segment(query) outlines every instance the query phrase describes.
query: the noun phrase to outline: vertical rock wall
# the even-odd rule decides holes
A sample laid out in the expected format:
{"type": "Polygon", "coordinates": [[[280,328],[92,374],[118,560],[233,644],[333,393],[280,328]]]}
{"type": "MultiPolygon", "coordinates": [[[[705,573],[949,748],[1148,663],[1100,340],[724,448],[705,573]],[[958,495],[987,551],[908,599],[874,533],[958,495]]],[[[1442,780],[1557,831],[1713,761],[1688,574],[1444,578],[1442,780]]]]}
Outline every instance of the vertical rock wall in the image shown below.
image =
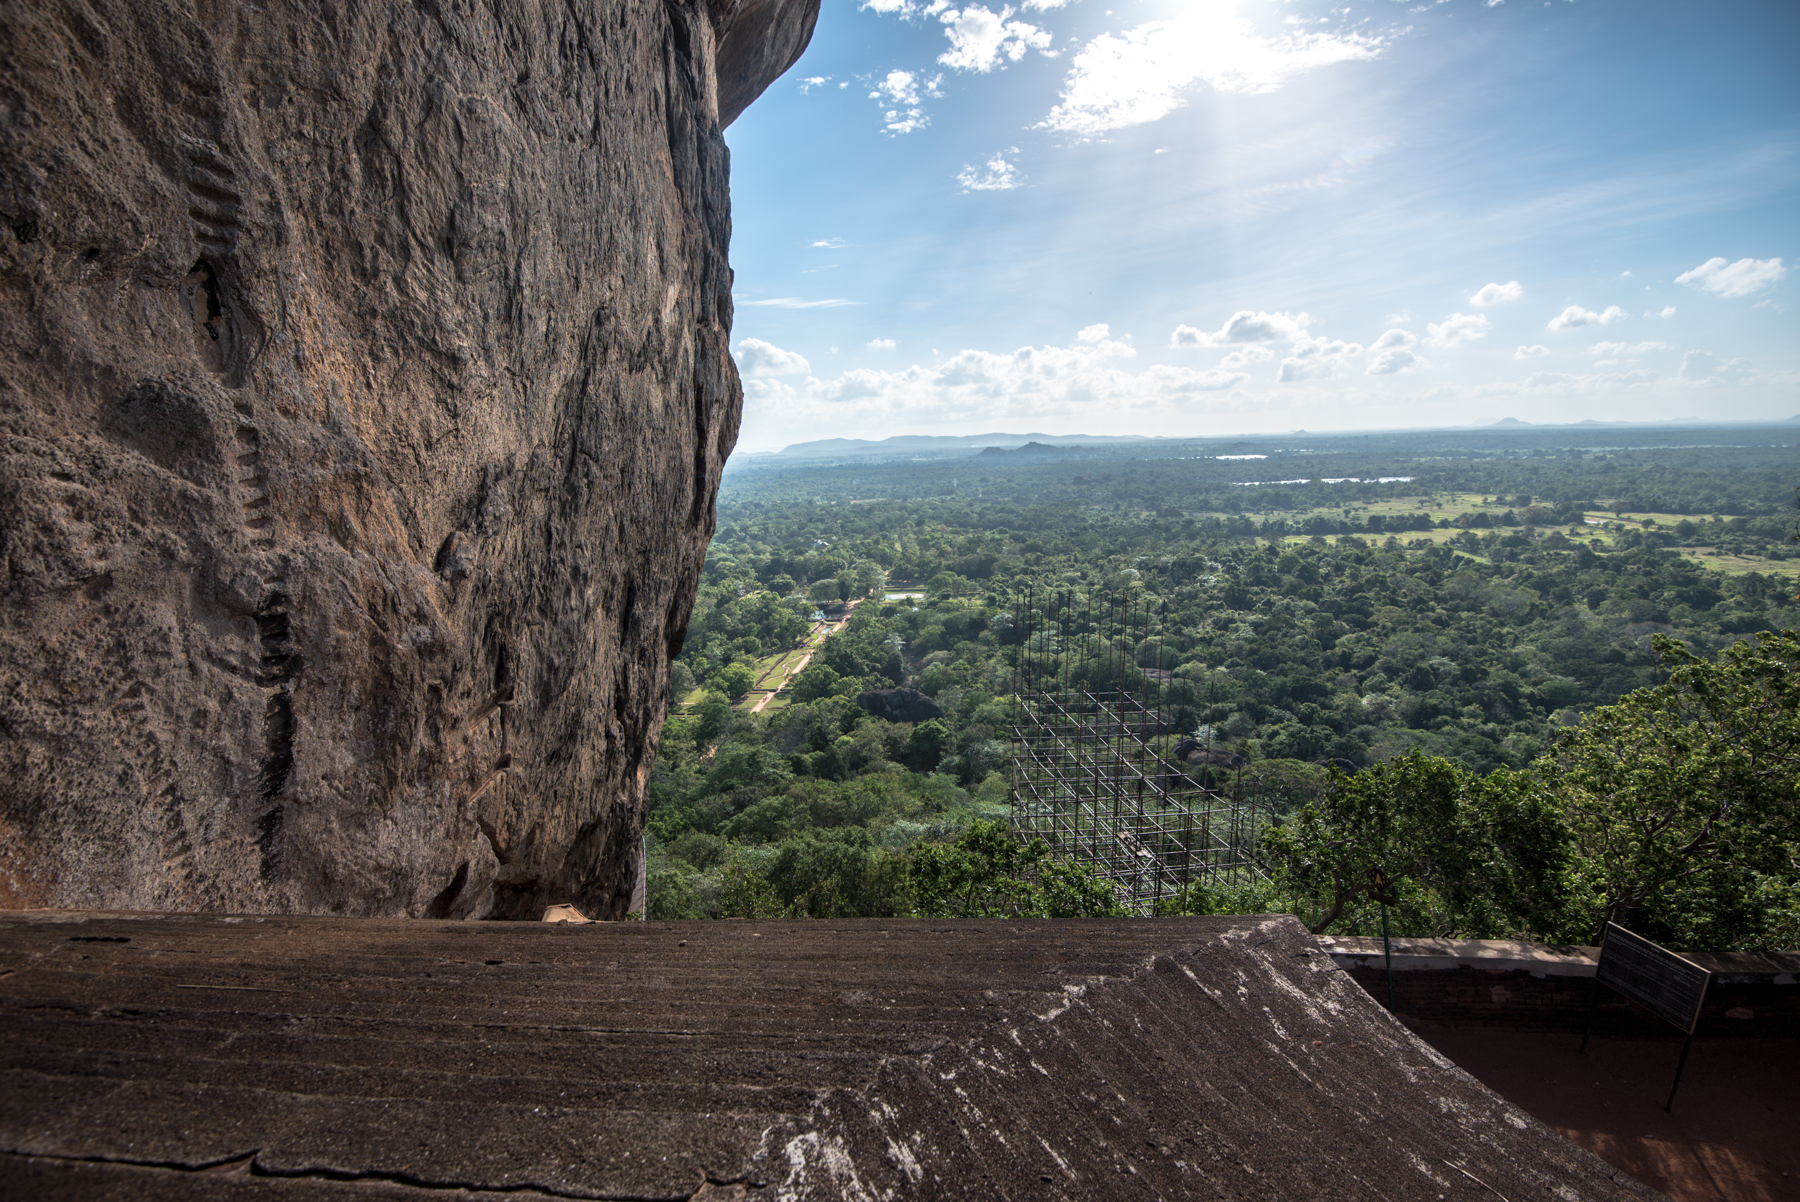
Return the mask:
{"type": "Polygon", "coordinates": [[[688,0],[263,0],[5,0],[0,13],[0,539],[0,904],[529,918],[553,900],[620,917],[633,887],[645,784],[713,518],[719,471],[736,435],[742,392],[727,347],[731,318],[727,154],[719,129],[805,48],[818,0],[703,6],[688,0]]]}

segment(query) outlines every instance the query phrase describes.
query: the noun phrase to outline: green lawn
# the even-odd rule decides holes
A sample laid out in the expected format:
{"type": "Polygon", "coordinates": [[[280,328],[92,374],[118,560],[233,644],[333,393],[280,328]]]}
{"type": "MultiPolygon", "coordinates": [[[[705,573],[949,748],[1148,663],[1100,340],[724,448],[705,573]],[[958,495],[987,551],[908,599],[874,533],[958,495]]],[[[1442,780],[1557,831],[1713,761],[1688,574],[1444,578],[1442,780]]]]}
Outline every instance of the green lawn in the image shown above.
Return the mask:
{"type": "MultiPolygon", "coordinates": [[[[1484,511],[1497,519],[1509,509],[1518,512],[1517,506],[1487,500],[1479,493],[1439,493],[1317,511],[1326,517],[1345,518],[1364,521],[1368,516],[1428,513],[1436,521],[1484,511]]],[[[1643,530],[1646,518],[1655,524],[1648,529],[1669,529],[1683,520],[1709,522],[1712,516],[1661,512],[1618,514],[1598,509],[1584,512],[1584,518],[1594,521],[1566,527],[1539,527],[1541,533],[1560,528],[1571,538],[1600,539],[1611,545],[1625,532],[1643,530]]],[[[1778,561],[1760,557],[1717,553],[1715,548],[1702,546],[1668,548],[1712,570],[1732,574],[1752,571],[1800,578],[1800,561],[1778,561]]],[[[1441,546],[1459,536],[1463,530],[1453,528],[1393,533],[1403,547],[1418,539],[1441,546]]],[[[1388,534],[1364,532],[1353,536],[1326,535],[1327,542],[1336,543],[1346,536],[1376,542],[1384,541],[1388,534]]],[[[1311,535],[1289,535],[1283,540],[1285,545],[1302,545],[1310,542],[1311,535]]],[[[1270,514],[1278,516],[1293,520],[1293,514],[1270,514]]],[[[1502,531],[1512,528],[1494,526],[1502,531]]]]}

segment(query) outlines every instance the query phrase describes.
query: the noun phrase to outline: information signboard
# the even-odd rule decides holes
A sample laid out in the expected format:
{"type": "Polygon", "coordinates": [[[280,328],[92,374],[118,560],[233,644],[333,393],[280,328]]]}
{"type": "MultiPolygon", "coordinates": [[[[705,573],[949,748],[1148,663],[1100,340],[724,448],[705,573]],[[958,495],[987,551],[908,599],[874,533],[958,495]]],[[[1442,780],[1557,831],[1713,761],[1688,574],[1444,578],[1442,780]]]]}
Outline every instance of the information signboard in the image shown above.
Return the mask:
{"type": "Polygon", "coordinates": [[[1596,973],[1597,980],[1637,1002],[1691,1036],[1696,1029],[1711,972],[1613,923],[1608,923],[1596,973]]]}

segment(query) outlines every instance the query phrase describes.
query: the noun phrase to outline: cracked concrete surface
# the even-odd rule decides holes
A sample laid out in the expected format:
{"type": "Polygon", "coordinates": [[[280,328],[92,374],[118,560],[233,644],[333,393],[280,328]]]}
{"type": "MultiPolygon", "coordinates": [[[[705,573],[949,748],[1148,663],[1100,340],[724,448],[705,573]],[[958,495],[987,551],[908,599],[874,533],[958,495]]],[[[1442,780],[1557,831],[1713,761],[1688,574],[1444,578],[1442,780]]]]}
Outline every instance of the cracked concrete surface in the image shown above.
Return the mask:
{"type": "Polygon", "coordinates": [[[1656,1197],[1490,1092],[1390,1018],[1288,917],[1135,921],[513,924],[35,912],[0,917],[0,1193],[45,1198],[424,1198],[452,1190],[471,1196],[680,1199],[1107,1198],[1388,1199],[1656,1197]]]}

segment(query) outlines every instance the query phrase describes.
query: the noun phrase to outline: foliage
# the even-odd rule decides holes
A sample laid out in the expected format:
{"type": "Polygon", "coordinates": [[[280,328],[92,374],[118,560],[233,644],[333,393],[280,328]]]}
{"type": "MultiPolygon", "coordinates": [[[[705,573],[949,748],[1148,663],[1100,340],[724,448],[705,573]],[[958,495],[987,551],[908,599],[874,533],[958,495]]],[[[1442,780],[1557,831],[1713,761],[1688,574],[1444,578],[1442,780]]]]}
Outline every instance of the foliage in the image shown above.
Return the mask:
{"type": "MultiPolygon", "coordinates": [[[[1721,714],[1748,700],[1780,709],[1780,676],[1720,668],[1735,684],[1705,700],[1715,672],[1672,657],[1661,637],[1677,638],[1701,666],[1751,633],[1800,627],[1791,579],[1791,452],[1766,441],[1614,429],[1221,441],[842,462],[733,459],[719,500],[719,526],[672,682],[673,710],[648,781],[653,915],[946,913],[955,905],[1008,913],[1095,912],[1111,906],[1105,885],[1046,855],[1014,864],[990,836],[1009,813],[1006,775],[1019,598],[1056,588],[1078,609],[1127,593],[1146,616],[1130,631],[1104,620],[1090,633],[1124,659],[1127,680],[1156,692],[1173,730],[1151,741],[1165,755],[1186,735],[1248,761],[1243,768],[1171,766],[1207,788],[1242,788],[1274,822],[1270,883],[1228,891],[1198,883],[1164,905],[1171,913],[1286,908],[1342,931],[1373,927],[1369,869],[1391,873],[1396,929],[1418,934],[1589,938],[1604,912],[1693,950],[1800,943],[1800,868],[1783,813],[1768,731],[1730,743],[1721,714]],[[808,637],[813,599],[864,598],[765,711],[733,703],[772,659],[808,637]],[[917,687],[944,710],[918,725],[881,720],[854,704],[864,690],[917,687]],[[1659,775],[1683,781],[1687,802],[1653,785],[1659,775]],[[891,579],[904,598],[868,597],[891,579]],[[1657,831],[1634,846],[1620,831],[1657,831]]],[[[1069,664],[1080,679],[1102,680],[1101,657],[1069,664]]]]}
{"type": "Polygon", "coordinates": [[[755,672],[746,664],[740,662],[728,664],[719,669],[711,678],[719,689],[731,700],[738,700],[745,696],[755,684],[756,678],[755,672]]]}
{"type": "Polygon", "coordinates": [[[1599,902],[1593,916],[1595,937],[1608,920],[1696,932],[1707,925],[1703,915],[1736,910],[1735,928],[1768,926],[1790,905],[1779,882],[1795,880],[1800,863],[1800,633],[1765,633],[1729,648],[1716,662],[1704,661],[1673,640],[1657,636],[1655,647],[1670,670],[1667,680],[1598,710],[1560,740],[1541,767],[1546,786],[1561,807],[1580,852],[1579,877],[1599,902]]]}
{"type": "Polygon", "coordinates": [[[973,822],[953,844],[927,844],[915,849],[911,871],[917,913],[929,917],[989,918],[1048,917],[1061,918],[1117,916],[1124,913],[1110,884],[1084,866],[1052,860],[1042,839],[1026,844],[1015,837],[1003,821],[973,822]]]}
{"type": "Polygon", "coordinates": [[[1296,907],[1294,902],[1274,881],[1264,880],[1252,881],[1233,885],[1200,879],[1189,883],[1171,897],[1160,902],[1156,909],[1156,916],[1209,915],[1226,915],[1292,912],[1296,907]]]}
{"type": "Polygon", "coordinates": [[[1304,805],[1283,825],[1266,833],[1263,846],[1285,890],[1300,906],[1314,932],[1324,932],[1350,912],[1384,900],[1399,912],[1403,929],[1443,936],[1557,937],[1566,922],[1569,847],[1559,814],[1533,791],[1530,776],[1502,770],[1482,780],[1454,763],[1413,751],[1350,778],[1340,778],[1317,800],[1304,805]]]}

